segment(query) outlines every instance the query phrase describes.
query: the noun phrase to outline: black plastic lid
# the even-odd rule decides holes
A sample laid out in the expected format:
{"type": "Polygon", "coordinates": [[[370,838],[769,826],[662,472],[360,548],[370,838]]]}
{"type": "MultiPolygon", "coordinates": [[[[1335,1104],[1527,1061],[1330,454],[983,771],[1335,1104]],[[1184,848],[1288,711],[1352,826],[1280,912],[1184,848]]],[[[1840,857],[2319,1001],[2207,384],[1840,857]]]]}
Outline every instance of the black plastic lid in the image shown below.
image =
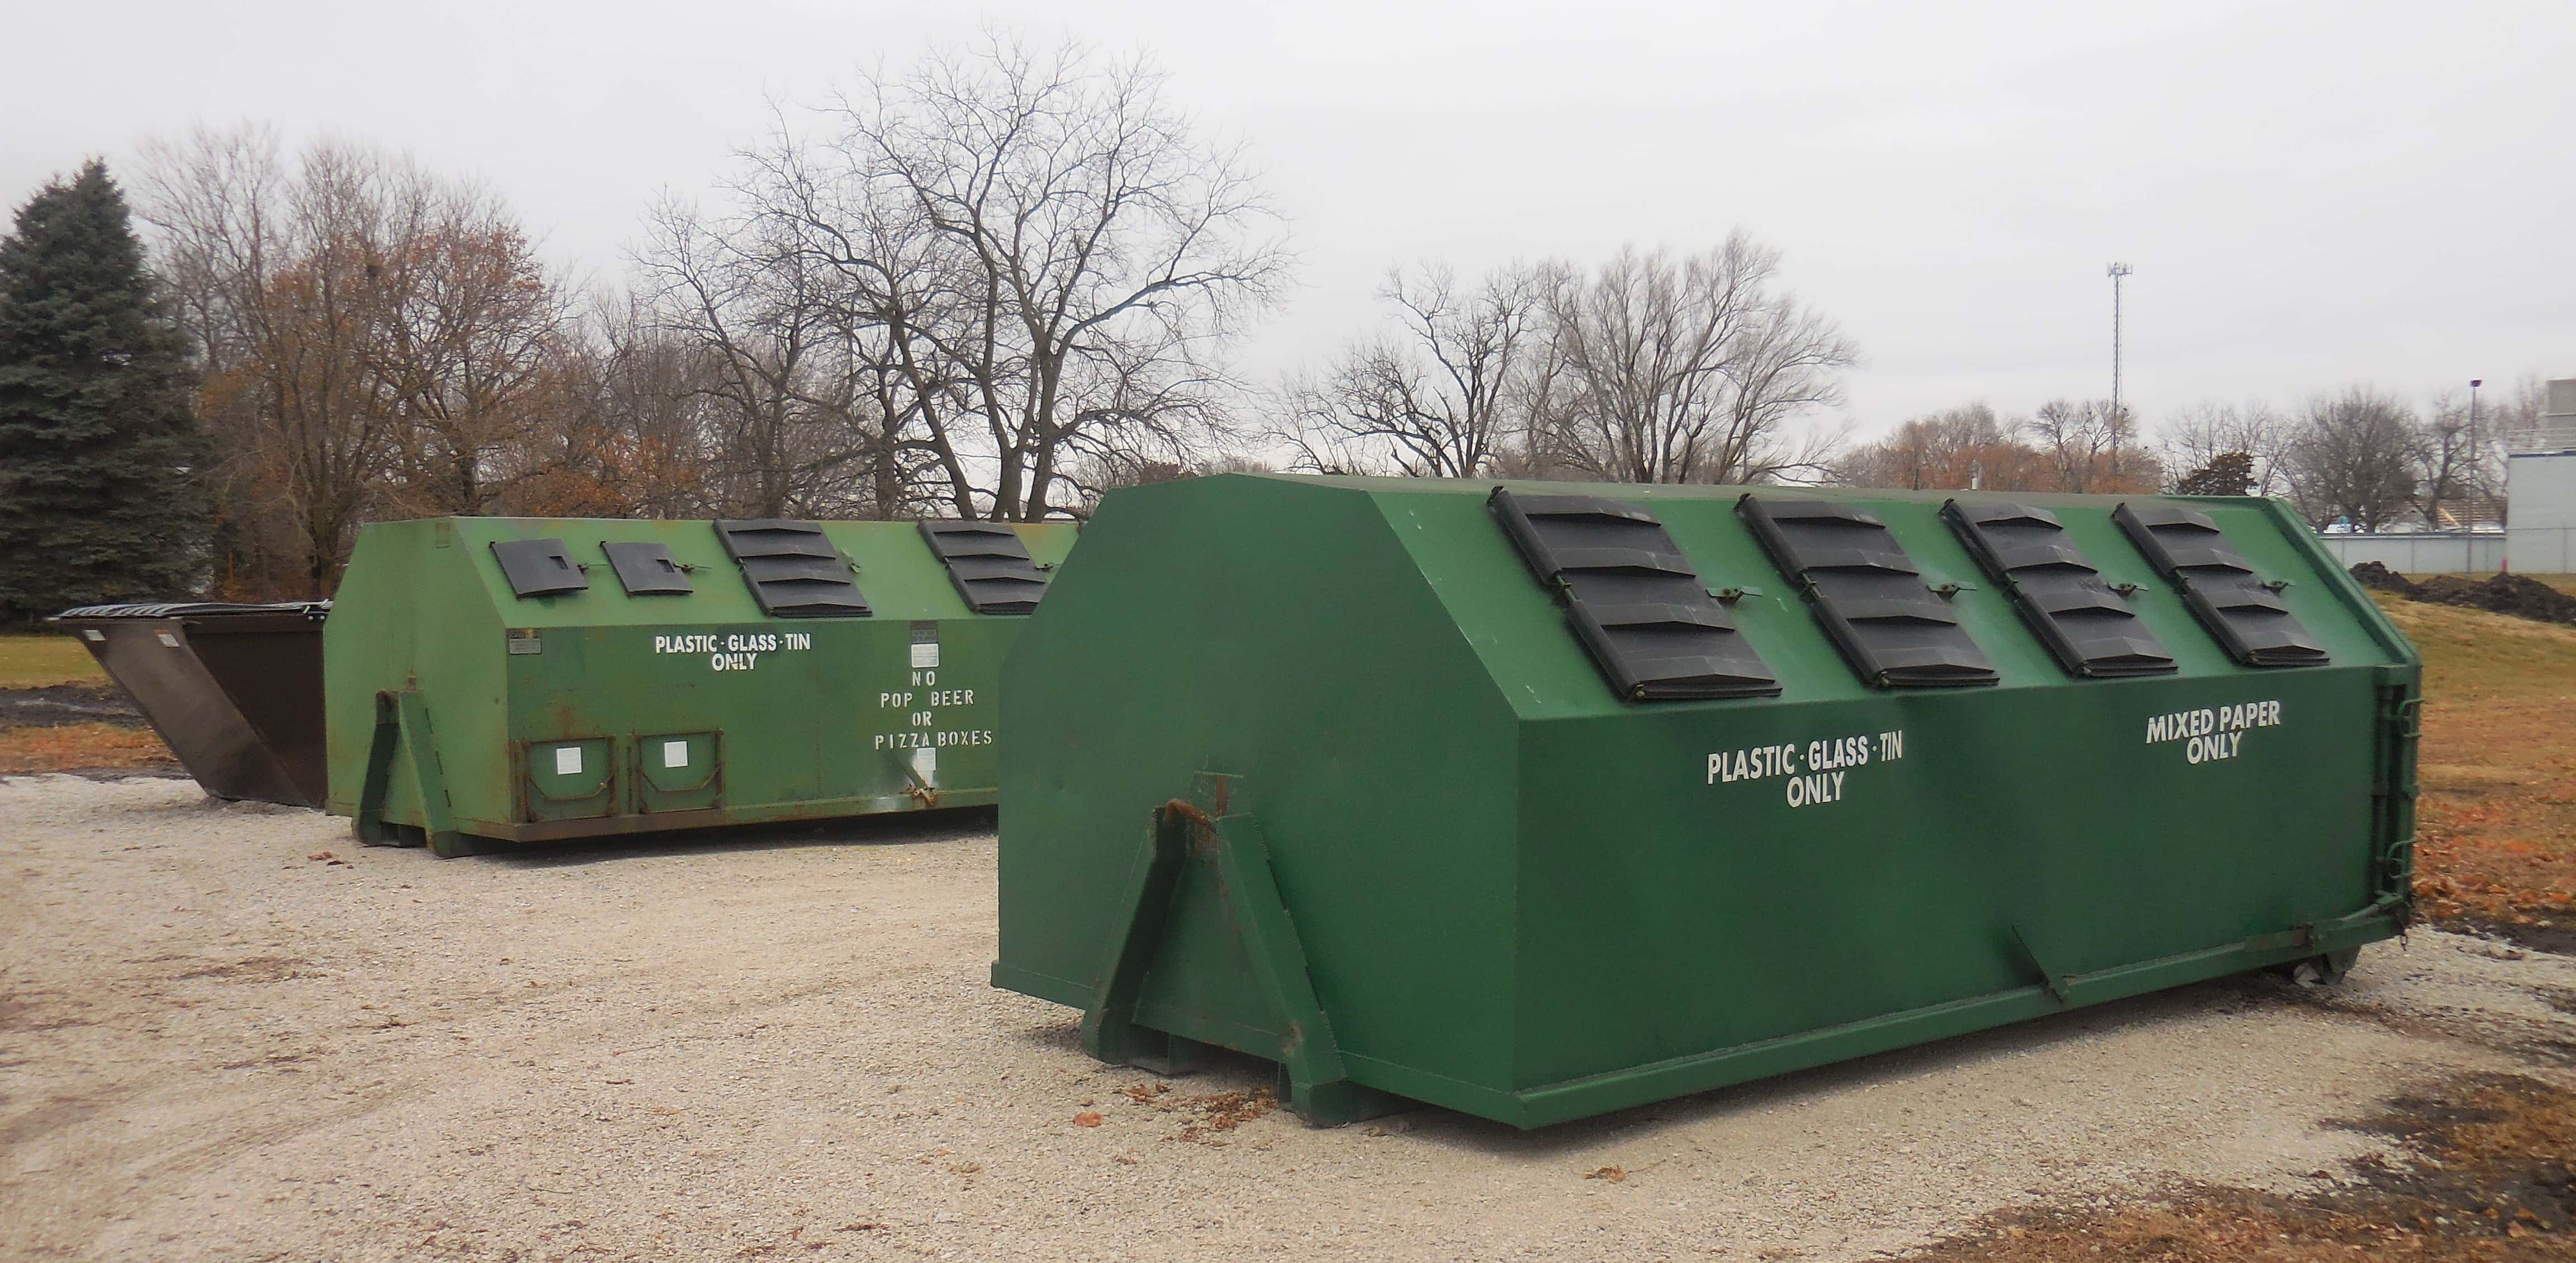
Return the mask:
{"type": "Polygon", "coordinates": [[[1535,575],[1564,603],[1569,622],[1614,691],[1623,700],[1639,702],[1779,695],[1782,686],[1706,586],[1655,515],[1635,504],[1588,496],[1521,494],[1498,488],[1489,499],[1490,508],[1535,575]]]}

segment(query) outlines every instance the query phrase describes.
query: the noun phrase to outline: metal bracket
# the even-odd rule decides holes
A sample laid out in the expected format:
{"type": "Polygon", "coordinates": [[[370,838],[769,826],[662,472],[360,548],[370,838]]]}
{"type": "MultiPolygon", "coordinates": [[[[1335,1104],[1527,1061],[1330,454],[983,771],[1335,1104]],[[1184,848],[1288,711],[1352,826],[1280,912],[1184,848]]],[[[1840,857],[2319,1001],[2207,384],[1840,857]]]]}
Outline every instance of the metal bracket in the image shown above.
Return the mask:
{"type": "Polygon", "coordinates": [[[900,777],[906,784],[901,793],[913,799],[922,809],[935,809],[939,804],[939,793],[935,786],[921,777],[909,758],[910,750],[887,750],[889,760],[897,769],[900,777]]]}
{"type": "Polygon", "coordinates": [[[369,757],[354,826],[361,841],[370,845],[402,845],[400,838],[384,819],[397,747],[407,749],[421,796],[424,831],[430,851],[441,859],[477,853],[454,826],[451,807],[437,756],[424,700],[417,691],[380,691],[376,697],[376,717],[369,757]]]}
{"type": "Polygon", "coordinates": [[[1146,974],[1162,941],[1185,864],[1209,862],[1264,997],[1281,1021],[1280,1061],[1287,1081],[1287,1104],[1312,1124],[1334,1126],[1410,1106],[1350,1081],[1329,1022],[1314,988],[1305,953],[1276,883],[1266,841],[1250,815],[1226,813],[1235,778],[1204,772],[1197,777],[1191,800],[1173,799],[1152,812],[1145,843],[1130,873],[1126,928],[1095,989],[1080,1028],[1083,1045],[1097,1058],[1115,1064],[1187,1063],[1198,1049],[1194,1042],[1141,1026],[1135,1020],[1146,974]]]}
{"type": "Polygon", "coordinates": [[[2018,925],[2010,926],[2013,939],[2029,962],[2039,972],[2041,983],[2049,995],[2061,1005],[2066,1005],[2072,1002],[2066,983],[2059,974],[2051,970],[2031,944],[2018,925]]]}

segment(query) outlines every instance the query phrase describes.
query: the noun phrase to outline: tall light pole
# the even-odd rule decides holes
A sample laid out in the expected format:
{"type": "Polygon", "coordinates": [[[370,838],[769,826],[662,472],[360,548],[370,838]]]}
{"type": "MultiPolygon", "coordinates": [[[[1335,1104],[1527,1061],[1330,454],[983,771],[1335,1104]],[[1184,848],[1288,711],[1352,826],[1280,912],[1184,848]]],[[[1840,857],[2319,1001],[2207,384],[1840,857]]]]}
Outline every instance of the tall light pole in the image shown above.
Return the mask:
{"type": "Polygon", "coordinates": [[[2482,384],[2482,379],[2469,379],[2469,410],[2468,425],[2472,451],[2478,450],[2476,446],[2479,433],[2478,422],[2478,391],[2482,384]]]}
{"type": "Polygon", "coordinates": [[[2126,262],[2113,262],[2108,265],[2107,274],[2113,282],[2114,294],[2113,317],[2113,348],[2111,399],[2111,408],[2114,425],[2122,417],[2121,404],[2121,281],[2134,271],[2126,262]]]}

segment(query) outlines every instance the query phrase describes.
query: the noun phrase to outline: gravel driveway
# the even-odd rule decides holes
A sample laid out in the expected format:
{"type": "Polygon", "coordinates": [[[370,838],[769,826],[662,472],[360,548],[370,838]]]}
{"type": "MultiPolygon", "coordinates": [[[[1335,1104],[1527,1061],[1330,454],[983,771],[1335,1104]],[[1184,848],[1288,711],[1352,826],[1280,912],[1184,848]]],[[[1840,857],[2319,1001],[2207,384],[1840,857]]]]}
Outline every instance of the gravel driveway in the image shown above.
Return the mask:
{"type": "Polygon", "coordinates": [[[995,850],[987,818],[864,824],[734,845],[597,847],[440,862],[419,851],[360,850],[341,821],[290,809],[210,803],[188,781],[55,778],[0,779],[0,1256],[12,1259],[1118,1259],[1255,1256],[1390,1259],[1860,1258],[1917,1244],[2007,1204],[2109,1197],[2182,1177],[2287,1188],[2385,1143],[2340,1125],[2407,1086],[2461,1071],[2530,1068],[2576,1042],[2576,961],[2433,932],[2370,949],[2344,987],[2310,992],[2268,977],[2231,980],[1528,1134],[1435,1110],[1328,1131],[1277,1113],[1224,1127],[1264,1076],[1246,1061],[1170,1084],[1083,1057],[1072,1012],[990,988],[995,850]]]}

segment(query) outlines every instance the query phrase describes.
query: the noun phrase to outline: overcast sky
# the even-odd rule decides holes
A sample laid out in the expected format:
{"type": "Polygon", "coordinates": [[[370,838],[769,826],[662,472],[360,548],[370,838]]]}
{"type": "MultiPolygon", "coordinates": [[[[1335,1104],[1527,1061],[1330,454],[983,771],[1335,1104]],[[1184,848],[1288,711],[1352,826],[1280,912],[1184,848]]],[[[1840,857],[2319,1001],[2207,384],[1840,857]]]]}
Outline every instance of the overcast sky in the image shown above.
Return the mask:
{"type": "Polygon", "coordinates": [[[2197,398],[2295,397],[2362,380],[2423,400],[2467,380],[2576,375],[2576,3],[1971,3],[1339,3],[1239,7],[1202,0],[964,4],[548,0],[543,3],[151,3],[14,5],[5,23],[18,50],[0,84],[0,197],[13,207],[49,175],[198,123],[269,122],[295,140],[325,131],[408,149],[433,167],[490,181],[581,275],[612,279],[655,191],[698,189],[766,125],[769,99],[814,97],[861,64],[900,63],[983,22],[1152,53],[1173,75],[1172,93],[1217,132],[1249,141],[1293,221],[1303,287],[1240,351],[1256,376],[1320,357],[1375,318],[1370,293],[1388,264],[1436,255],[1469,270],[1519,257],[1599,258],[1623,242],[1699,249],[1739,225],[1784,251],[1787,283],[1847,327],[1867,357],[1849,381],[1849,416],[1867,429],[1974,398],[2022,412],[2053,396],[2105,394],[2109,375],[2109,260],[2128,261],[2126,394],[2149,419],[2197,398]]]}

